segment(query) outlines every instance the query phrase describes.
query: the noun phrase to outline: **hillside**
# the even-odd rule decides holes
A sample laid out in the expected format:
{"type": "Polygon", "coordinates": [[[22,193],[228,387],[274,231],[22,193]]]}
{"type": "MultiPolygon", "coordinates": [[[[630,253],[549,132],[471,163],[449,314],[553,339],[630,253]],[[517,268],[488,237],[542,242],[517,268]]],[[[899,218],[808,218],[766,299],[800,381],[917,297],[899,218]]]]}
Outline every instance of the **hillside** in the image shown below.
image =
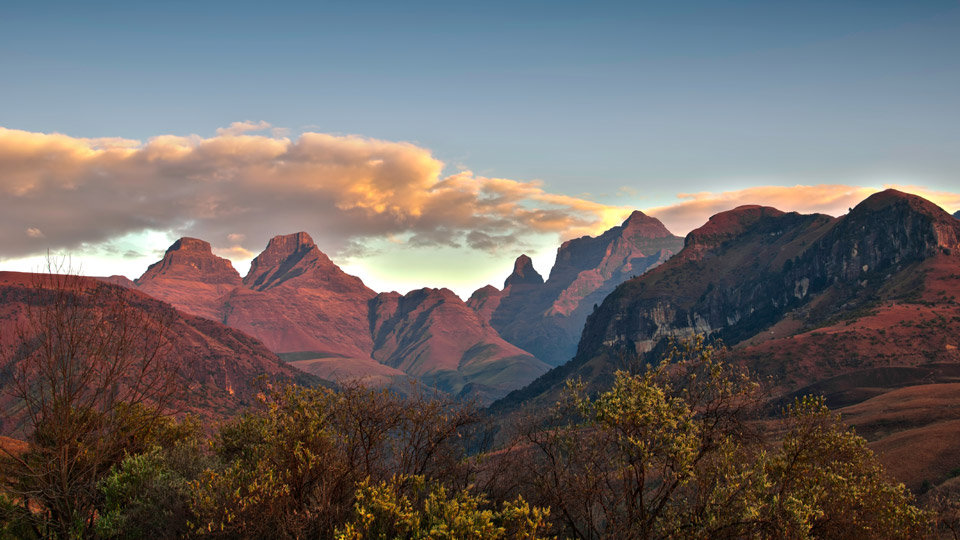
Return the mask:
{"type": "MultiPolygon", "coordinates": [[[[172,345],[168,358],[181,365],[179,381],[183,391],[176,404],[177,408],[209,420],[225,418],[253,401],[258,389],[253,383],[258,377],[266,376],[268,380],[291,380],[311,384],[316,381],[282,361],[255,339],[248,335],[207,319],[186,314],[143,293],[120,288],[121,299],[146,317],[146,324],[165,325],[172,345]]],[[[27,307],[49,301],[35,286],[38,280],[49,280],[42,275],[0,271],[0,344],[7,353],[17,337],[17,327],[24,327],[27,307]]],[[[15,433],[19,419],[14,415],[6,418],[1,430],[4,434],[15,433]]],[[[4,354],[1,368],[5,374],[0,385],[10,385],[10,354],[4,354]]],[[[81,291],[93,286],[117,287],[113,285],[102,285],[90,278],[80,278],[81,291]]],[[[3,389],[3,403],[9,413],[13,398],[3,389]]]]}

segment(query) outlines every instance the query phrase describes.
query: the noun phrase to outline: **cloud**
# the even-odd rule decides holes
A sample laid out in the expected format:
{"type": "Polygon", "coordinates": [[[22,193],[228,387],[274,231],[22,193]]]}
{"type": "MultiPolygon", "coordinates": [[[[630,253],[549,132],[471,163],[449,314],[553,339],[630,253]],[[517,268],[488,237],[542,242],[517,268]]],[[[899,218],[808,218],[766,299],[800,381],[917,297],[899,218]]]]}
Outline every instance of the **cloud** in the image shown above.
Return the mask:
{"type": "Polygon", "coordinates": [[[851,208],[872,194],[887,188],[892,188],[916,194],[928,199],[946,209],[960,207],[960,194],[933,191],[921,186],[886,184],[881,187],[871,187],[835,185],[758,186],[735,191],[717,192],[681,193],[676,197],[681,200],[674,204],[648,209],[646,213],[659,219],[675,234],[683,235],[705,223],[712,215],[746,204],[756,204],[774,207],[786,211],[796,211],[802,213],[822,213],[834,216],[845,214],[851,208]]]}
{"type": "Polygon", "coordinates": [[[253,134],[271,129],[267,122],[236,122],[213,137],[161,135],[144,142],[117,138],[89,139],[0,128],[0,258],[22,257],[52,249],[73,249],[144,231],[160,231],[206,239],[222,253],[242,258],[262,250],[270,236],[305,230],[330,254],[363,254],[365,242],[402,239],[413,246],[446,245],[493,251],[520,245],[533,235],[552,234],[562,239],[601,232],[625,219],[630,209],[547,192],[542,183],[483,177],[465,169],[447,177],[442,175],[444,165],[426,149],[408,143],[308,132],[295,139],[269,134],[253,134]],[[23,233],[29,227],[43,237],[23,233]]]}
{"type": "Polygon", "coordinates": [[[26,228],[26,235],[31,238],[43,238],[45,237],[44,233],[40,229],[32,227],[26,228]]]}
{"type": "MultiPolygon", "coordinates": [[[[237,136],[250,132],[264,131],[272,127],[269,123],[262,121],[256,122],[245,121],[241,122],[233,122],[228,128],[218,128],[216,131],[217,135],[222,137],[237,136]]],[[[276,136],[285,136],[289,131],[282,128],[276,128],[270,131],[276,136]]]]}

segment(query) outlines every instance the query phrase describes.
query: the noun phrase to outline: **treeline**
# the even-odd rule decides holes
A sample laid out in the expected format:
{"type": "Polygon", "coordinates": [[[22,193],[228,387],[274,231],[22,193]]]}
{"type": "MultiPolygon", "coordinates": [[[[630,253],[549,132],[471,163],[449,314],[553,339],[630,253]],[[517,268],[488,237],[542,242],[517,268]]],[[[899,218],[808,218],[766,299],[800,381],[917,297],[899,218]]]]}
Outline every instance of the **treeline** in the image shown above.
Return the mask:
{"type": "Polygon", "coordinates": [[[39,420],[26,451],[3,459],[2,538],[84,538],[511,539],[575,538],[678,539],[937,538],[937,516],[918,507],[905,487],[890,481],[863,439],[844,427],[818,398],[804,398],[771,417],[761,386],[699,339],[676,347],[661,364],[632,373],[620,372],[611,388],[594,396],[572,383],[564,399],[548,412],[498,423],[470,405],[418,390],[404,394],[349,385],[338,390],[289,386],[265,389],[260,404],[206,436],[195,421],[155,417],[144,403],[112,411],[69,410],[39,420]],[[71,424],[71,440],[52,435],[71,424]],[[79,424],[95,430],[95,436],[75,432],[79,424]]]}

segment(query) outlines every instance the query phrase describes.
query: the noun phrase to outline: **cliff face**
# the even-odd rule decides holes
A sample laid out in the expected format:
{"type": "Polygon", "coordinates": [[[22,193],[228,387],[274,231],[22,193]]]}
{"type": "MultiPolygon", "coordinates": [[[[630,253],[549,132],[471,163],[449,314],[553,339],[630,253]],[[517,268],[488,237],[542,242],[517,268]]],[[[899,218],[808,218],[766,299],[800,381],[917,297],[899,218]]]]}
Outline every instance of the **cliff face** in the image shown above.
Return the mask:
{"type": "MultiPolygon", "coordinates": [[[[890,190],[870,196],[843,218],[782,212],[768,207],[746,206],[719,214],[687,236],[684,249],[671,260],[644,275],[623,284],[610,294],[585,325],[575,360],[540,379],[513,398],[522,400],[551,393],[565,377],[581,375],[598,381],[610,376],[623,360],[662,350],[668,338],[705,334],[722,340],[757,371],[780,375],[784,389],[797,388],[859,367],[844,364],[841,358],[852,353],[865,362],[856,348],[842,352],[820,348],[818,354],[838,357],[806,371],[785,364],[770,364],[771,351],[795,351],[798,343],[782,341],[773,349],[763,349],[770,340],[809,338],[809,343],[823,343],[819,333],[840,317],[858,320],[883,308],[889,324],[912,324],[899,303],[916,300],[929,288],[942,286],[931,277],[934,268],[956,267],[960,248],[960,223],[938,207],[919,197],[890,190]]],[[[887,365],[899,358],[908,363],[923,360],[908,348],[928,345],[927,357],[937,358],[956,349],[933,339],[889,343],[893,349],[906,349],[889,357],[873,355],[869,361],[887,365]]],[[[859,338],[849,337],[852,346],[859,338]]],[[[876,350],[864,345],[860,350],[876,350]]]]}
{"type": "Polygon", "coordinates": [[[503,291],[497,295],[485,288],[474,293],[470,303],[507,341],[534,354],[538,358],[552,365],[558,365],[570,359],[576,350],[576,344],[586,318],[597,304],[619,284],[660,264],[682,248],[682,239],[671,234],[659,221],[635,211],[622,225],[611,229],[598,237],[584,237],[565,242],[558,250],[555,263],[546,282],[542,281],[526,255],[518,258],[514,271],[505,281],[503,291]]]}

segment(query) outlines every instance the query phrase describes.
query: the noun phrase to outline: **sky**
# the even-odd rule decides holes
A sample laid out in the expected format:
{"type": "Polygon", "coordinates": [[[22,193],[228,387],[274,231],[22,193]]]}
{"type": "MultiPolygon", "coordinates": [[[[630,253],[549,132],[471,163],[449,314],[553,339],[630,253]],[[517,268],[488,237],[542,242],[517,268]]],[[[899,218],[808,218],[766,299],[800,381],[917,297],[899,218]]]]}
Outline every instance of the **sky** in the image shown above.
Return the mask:
{"type": "Polygon", "coordinates": [[[657,216],[676,234],[686,234],[714,213],[743,204],[769,204],[785,210],[840,214],[871,193],[890,185],[926,196],[952,213],[960,202],[960,1],[668,2],[155,2],[4,2],[0,12],[0,269],[37,270],[46,252],[70,256],[85,273],[137,276],[179,236],[203,237],[242,272],[271,236],[305,230],[340,265],[379,291],[446,285],[462,296],[487,283],[501,285],[517,255],[527,252],[546,276],[560,241],[613,227],[635,208],[657,216]]]}

